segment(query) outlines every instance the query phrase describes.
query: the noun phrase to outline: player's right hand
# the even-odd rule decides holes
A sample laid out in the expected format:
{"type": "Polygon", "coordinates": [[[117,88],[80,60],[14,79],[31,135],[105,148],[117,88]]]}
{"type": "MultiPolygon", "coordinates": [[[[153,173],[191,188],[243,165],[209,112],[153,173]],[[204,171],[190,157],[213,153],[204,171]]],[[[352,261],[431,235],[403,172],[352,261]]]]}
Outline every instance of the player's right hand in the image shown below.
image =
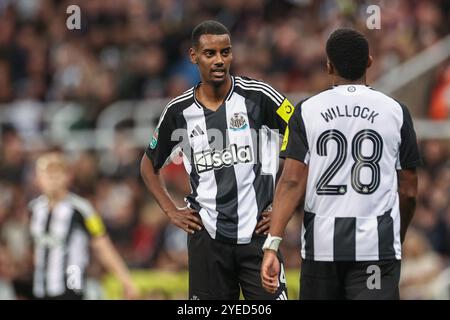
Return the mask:
{"type": "Polygon", "coordinates": [[[139,299],[139,290],[135,287],[133,283],[129,282],[123,285],[124,291],[124,295],[125,299],[130,300],[135,300],[139,299]]]}
{"type": "Polygon", "coordinates": [[[272,250],[265,250],[263,261],[261,267],[261,279],[263,288],[267,291],[272,294],[276,292],[279,286],[279,282],[280,264],[276,252],[272,250]]]}
{"type": "Polygon", "coordinates": [[[167,214],[171,222],[172,223],[187,232],[192,234],[196,231],[202,230],[203,225],[200,216],[196,210],[186,207],[184,208],[177,208],[176,210],[170,211],[167,214]]]}

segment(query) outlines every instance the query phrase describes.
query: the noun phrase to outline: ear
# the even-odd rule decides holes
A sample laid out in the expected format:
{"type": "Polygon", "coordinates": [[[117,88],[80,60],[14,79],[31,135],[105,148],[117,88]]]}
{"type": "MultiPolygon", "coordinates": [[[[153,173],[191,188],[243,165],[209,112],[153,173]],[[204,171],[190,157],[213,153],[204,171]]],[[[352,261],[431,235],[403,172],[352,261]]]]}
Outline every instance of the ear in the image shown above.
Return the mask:
{"type": "Polygon", "coordinates": [[[196,64],[197,64],[197,56],[196,51],[195,49],[191,47],[189,50],[189,55],[191,63],[196,64]]]}
{"type": "Polygon", "coordinates": [[[330,61],[327,58],[327,70],[328,74],[332,75],[336,72],[334,72],[334,68],[330,61]]]}
{"type": "Polygon", "coordinates": [[[373,62],[373,57],[370,55],[369,54],[367,65],[366,69],[367,67],[367,69],[370,68],[373,62]]]}

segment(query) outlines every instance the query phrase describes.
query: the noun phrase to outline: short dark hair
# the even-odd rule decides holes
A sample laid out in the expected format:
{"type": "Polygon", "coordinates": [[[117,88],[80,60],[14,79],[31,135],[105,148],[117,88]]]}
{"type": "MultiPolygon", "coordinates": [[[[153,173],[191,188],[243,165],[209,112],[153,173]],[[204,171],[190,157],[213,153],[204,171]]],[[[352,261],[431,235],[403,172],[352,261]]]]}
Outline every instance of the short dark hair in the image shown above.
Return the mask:
{"type": "Polygon", "coordinates": [[[222,23],[212,20],[208,20],[199,24],[193,29],[191,37],[192,46],[197,47],[199,43],[199,39],[202,35],[206,34],[219,35],[227,34],[231,36],[229,31],[226,26],[225,27],[222,23]]]}
{"type": "Polygon", "coordinates": [[[340,77],[350,80],[356,80],[361,78],[365,74],[369,57],[369,45],[365,36],[356,30],[348,28],[342,28],[334,31],[327,40],[326,47],[326,51],[328,58],[340,77]]]}

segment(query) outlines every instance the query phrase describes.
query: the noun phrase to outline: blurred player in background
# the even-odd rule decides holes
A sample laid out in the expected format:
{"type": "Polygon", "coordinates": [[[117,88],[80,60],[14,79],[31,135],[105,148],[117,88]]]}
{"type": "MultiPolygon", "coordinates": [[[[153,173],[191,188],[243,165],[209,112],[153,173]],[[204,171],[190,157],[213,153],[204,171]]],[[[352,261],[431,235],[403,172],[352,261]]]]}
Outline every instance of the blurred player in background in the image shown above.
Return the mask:
{"type": "Polygon", "coordinates": [[[367,39],[361,34],[351,29],[339,29],[331,34],[326,45],[328,73],[333,76],[333,87],[299,103],[289,122],[289,130],[282,147],[286,160],[282,175],[276,189],[271,226],[267,242],[261,274],[263,285],[271,293],[277,289],[279,268],[276,253],[288,220],[306,191],[302,236],[301,299],[399,299],[399,288],[401,248],[408,226],[414,214],[417,189],[416,167],[421,163],[412,120],[407,107],[366,85],[366,70],[372,63],[367,39]]]}
{"type": "Polygon", "coordinates": [[[106,233],[102,220],[88,201],[74,194],[69,191],[70,169],[63,155],[58,152],[48,152],[39,157],[36,163],[36,176],[38,184],[43,194],[30,203],[31,215],[31,233],[34,245],[34,268],[33,293],[36,299],[82,299],[85,275],[85,269],[89,262],[89,249],[92,245],[93,252],[107,269],[117,277],[123,286],[125,299],[137,298],[138,292],[133,284],[126,266],[116,251],[106,233]]]}
{"type": "Polygon", "coordinates": [[[271,294],[264,290],[259,279],[259,272],[263,254],[261,247],[265,239],[270,220],[270,211],[266,211],[272,202],[278,163],[278,132],[284,134],[293,107],[287,99],[266,83],[244,77],[231,76],[229,72],[233,56],[229,30],[219,22],[206,21],[193,28],[190,61],[198,66],[201,82],[181,95],[169,102],[162,114],[152,139],[141,162],[141,172],[146,185],[173,224],[188,232],[189,276],[189,299],[238,299],[241,288],[245,299],[287,299],[284,276],[280,274],[281,286],[271,294]],[[188,208],[176,208],[161,180],[159,171],[180,142],[171,136],[178,129],[182,131],[182,149],[185,168],[189,174],[192,193],[186,197],[188,208]]]}

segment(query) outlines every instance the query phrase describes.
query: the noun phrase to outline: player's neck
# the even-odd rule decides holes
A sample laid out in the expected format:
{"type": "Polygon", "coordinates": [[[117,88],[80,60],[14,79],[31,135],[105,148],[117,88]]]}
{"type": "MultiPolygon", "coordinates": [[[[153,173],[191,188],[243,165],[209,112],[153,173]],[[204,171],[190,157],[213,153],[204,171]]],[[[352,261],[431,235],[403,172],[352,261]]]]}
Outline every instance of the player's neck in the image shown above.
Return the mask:
{"type": "Polygon", "coordinates": [[[343,85],[367,85],[366,78],[366,76],[365,75],[359,79],[355,80],[351,80],[340,77],[335,75],[334,77],[333,75],[333,84],[334,86],[343,85]]]}
{"type": "Polygon", "coordinates": [[[221,106],[227,95],[230,90],[232,83],[231,78],[229,75],[226,80],[222,85],[216,86],[210,83],[206,82],[202,82],[200,86],[199,86],[197,90],[196,95],[197,100],[201,102],[204,106],[211,110],[215,111],[221,106]]]}
{"type": "Polygon", "coordinates": [[[52,208],[53,208],[67,196],[68,192],[67,190],[61,190],[57,192],[50,194],[46,194],[47,197],[49,202],[49,207],[52,208]]]}

